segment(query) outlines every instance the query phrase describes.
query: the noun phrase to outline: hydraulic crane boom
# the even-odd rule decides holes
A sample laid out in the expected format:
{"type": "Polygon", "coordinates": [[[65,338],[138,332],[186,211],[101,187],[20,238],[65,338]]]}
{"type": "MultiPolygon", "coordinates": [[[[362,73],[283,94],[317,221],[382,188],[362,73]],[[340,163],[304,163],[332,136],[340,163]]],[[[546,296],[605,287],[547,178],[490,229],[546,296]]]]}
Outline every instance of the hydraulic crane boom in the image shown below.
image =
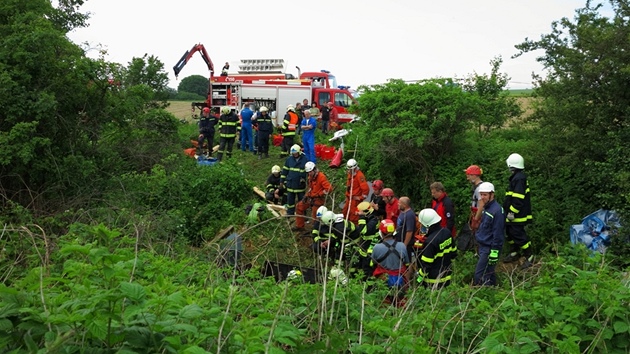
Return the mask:
{"type": "Polygon", "coordinates": [[[187,63],[189,59],[193,56],[195,52],[200,52],[200,54],[207,65],[210,73],[210,78],[213,78],[214,69],[212,61],[209,56],[205,48],[202,44],[196,44],[189,50],[184,54],[178,62],[173,68],[176,78],[180,72],[187,63]]]}

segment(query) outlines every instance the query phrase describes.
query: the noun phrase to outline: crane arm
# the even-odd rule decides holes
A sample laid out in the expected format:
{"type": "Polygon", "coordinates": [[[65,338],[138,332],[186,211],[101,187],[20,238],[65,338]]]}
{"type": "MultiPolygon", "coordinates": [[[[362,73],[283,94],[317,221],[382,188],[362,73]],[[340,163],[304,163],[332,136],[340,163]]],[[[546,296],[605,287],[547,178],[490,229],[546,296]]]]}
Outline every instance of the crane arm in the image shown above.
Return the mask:
{"type": "Polygon", "coordinates": [[[214,69],[212,61],[209,56],[205,48],[202,44],[196,44],[189,50],[185,53],[173,68],[176,78],[180,72],[187,63],[190,58],[195,54],[193,53],[199,52],[203,59],[207,64],[211,79],[213,77],[214,69]]]}

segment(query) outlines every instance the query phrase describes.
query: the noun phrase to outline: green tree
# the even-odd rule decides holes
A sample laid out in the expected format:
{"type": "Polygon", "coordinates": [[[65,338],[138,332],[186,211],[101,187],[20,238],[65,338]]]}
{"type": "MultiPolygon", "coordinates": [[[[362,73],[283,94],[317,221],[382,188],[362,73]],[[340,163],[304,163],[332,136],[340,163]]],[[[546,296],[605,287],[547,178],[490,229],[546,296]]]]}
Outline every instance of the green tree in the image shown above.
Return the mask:
{"type": "Polygon", "coordinates": [[[178,92],[185,92],[194,93],[203,97],[207,97],[208,93],[208,78],[204,77],[200,75],[192,75],[182,79],[177,88],[178,92]]]}
{"type": "Polygon", "coordinates": [[[568,216],[575,220],[575,212],[581,215],[601,207],[616,209],[629,216],[630,197],[628,179],[630,175],[630,158],[627,153],[630,148],[630,94],[627,89],[630,76],[630,9],[628,1],[610,0],[613,15],[609,18],[602,16],[602,4],[592,6],[589,0],[583,9],[577,10],[573,19],[566,18],[553,22],[551,33],[543,35],[539,40],[526,40],[517,46],[519,54],[540,50],[545,53],[536,59],[543,64],[548,74],[535,76],[536,83],[535,94],[540,100],[534,116],[540,127],[539,144],[544,147],[536,163],[548,182],[547,190],[557,202],[557,215],[561,218],[568,216]],[[568,179],[572,180],[572,191],[565,188],[568,179]]]}
{"type": "Polygon", "coordinates": [[[127,88],[134,86],[141,85],[145,85],[151,89],[151,97],[147,97],[152,107],[159,108],[163,108],[167,106],[167,101],[169,96],[168,85],[168,76],[164,70],[164,65],[156,56],[146,54],[141,58],[134,57],[128,65],[124,73],[123,81],[127,88]]]}
{"type": "Polygon", "coordinates": [[[500,68],[503,61],[501,57],[497,57],[490,62],[491,66],[491,71],[490,75],[484,75],[474,74],[467,77],[463,83],[464,89],[472,94],[477,101],[476,107],[475,118],[473,122],[478,131],[480,136],[487,136],[490,131],[496,129],[503,127],[506,122],[511,118],[519,117],[522,111],[514,97],[505,89],[510,79],[507,74],[500,72],[500,68]]]}

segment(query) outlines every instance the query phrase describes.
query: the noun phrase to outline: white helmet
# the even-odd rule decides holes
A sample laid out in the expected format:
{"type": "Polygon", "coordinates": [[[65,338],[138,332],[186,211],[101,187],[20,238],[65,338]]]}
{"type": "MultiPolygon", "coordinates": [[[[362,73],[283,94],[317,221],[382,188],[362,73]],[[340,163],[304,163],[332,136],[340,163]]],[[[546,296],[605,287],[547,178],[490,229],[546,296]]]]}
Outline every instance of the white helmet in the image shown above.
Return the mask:
{"type": "Polygon", "coordinates": [[[261,106],[259,110],[261,112],[268,112],[268,108],[264,106],[261,106]]]}
{"type": "Polygon", "coordinates": [[[316,213],[316,217],[318,218],[322,218],[323,214],[327,212],[328,210],[328,208],[324,206],[321,206],[317,209],[316,213]]]}
{"type": "Polygon", "coordinates": [[[442,219],[433,208],[427,208],[422,210],[418,213],[418,217],[421,224],[426,227],[429,227],[435,224],[440,222],[442,219]]]}
{"type": "Polygon", "coordinates": [[[309,173],[310,172],[314,170],[316,166],[314,162],[308,161],[305,165],[305,172],[309,173]]]}
{"type": "Polygon", "coordinates": [[[356,160],[354,159],[349,159],[347,162],[347,169],[353,169],[357,167],[358,165],[356,160]]]}
{"type": "Polygon", "coordinates": [[[322,224],[326,225],[330,225],[336,220],[337,216],[334,212],[329,210],[322,214],[321,220],[322,224]]]}
{"type": "Polygon", "coordinates": [[[277,165],[274,165],[271,170],[272,173],[279,173],[281,172],[281,168],[277,165]]]}
{"type": "Polygon", "coordinates": [[[332,281],[338,279],[339,281],[342,285],[346,285],[348,282],[348,278],[343,270],[335,266],[330,269],[329,273],[328,280],[332,281]]]}
{"type": "Polygon", "coordinates": [[[287,107],[287,111],[295,111],[295,109],[293,105],[289,104],[287,107]]]}
{"type": "Polygon", "coordinates": [[[506,161],[507,165],[509,168],[524,169],[524,160],[523,158],[520,154],[514,153],[510,155],[509,156],[506,161]]]}
{"type": "Polygon", "coordinates": [[[483,192],[495,192],[495,189],[493,184],[489,182],[484,182],[479,185],[478,189],[480,193],[483,192]]]}
{"type": "Polygon", "coordinates": [[[294,144],[290,149],[290,153],[292,154],[296,153],[301,152],[301,148],[298,144],[294,144]]]}

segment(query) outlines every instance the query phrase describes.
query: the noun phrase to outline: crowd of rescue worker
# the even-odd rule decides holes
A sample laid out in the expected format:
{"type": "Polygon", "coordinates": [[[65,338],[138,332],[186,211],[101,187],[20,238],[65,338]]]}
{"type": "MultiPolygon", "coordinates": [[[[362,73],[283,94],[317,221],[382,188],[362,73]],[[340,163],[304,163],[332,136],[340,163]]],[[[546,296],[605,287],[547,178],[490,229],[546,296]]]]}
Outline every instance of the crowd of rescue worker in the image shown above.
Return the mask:
{"type": "MultiPolygon", "coordinates": [[[[523,260],[520,268],[532,267],[533,262],[532,246],[524,227],[532,220],[530,193],[523,157],[515,152],[505,160],[511,173],[502,206],[495,198],[495,189],[492,183],[482,181],[482,169],[475,164],[463,170],[472,187],[468,221],[458,235],[455,225],[455,207],[441,182],[435,182],[430,185],[432,199],[430,208],[414,211],[409,196],[397,197],[395,191],[379,179],[369,183],[355,159],[349,159],[346,164],[347,174],[343,206],[337,214],[333,205],[327,205],[328,196],[333,188],[327,177],[317,166],[314,151],[314,132],[319,126],[312,108],[305,99],[303,105],[288,106],[282,125],[275,125],[266,107],[260,107],[256,114],[246,104],[239,116],[225,106],[218,121],[221,136],[218,157],[230,156],[237,131],[241,130],[240,148],[244,151],[248,148],[260,158],[269,157],[269,141],[275,127],[283,133],[282,150],[283,166],[274,165],[266,182],[266,198],[269,202],[285,206],[287,215],[295,216],[292,231],[312,238],[312,251],[335,262],[342,259],[345,264],[337,266],[357,270],[364,279],[375,277],[384,279],[389,286],[401,290],[391,301],[401,301],[405,288],[413,281],[432,289],[448,286],[452,279],[452,261],[459,251],[473,249],[478,259],[473,279],[473,285],[497,285],[495,268],[506,240],[510,251],[502,260],[507,263],[523,260]],[[294,137],[301,132],[303,147],[295,142],[294,137]],[[255,135],[249,132],[252,124],[257,124],[255,135]]],[[[213,133],[203,129],[206,125],[200,121],[199,147],[203,147],[203,138],[210,139],[210,147],[213,133]]],[[[328,133],[328,121],[322,124],[322,133],[328,133]]],[[[205,108],[201,119],[211,113],[205,108]]]]}

